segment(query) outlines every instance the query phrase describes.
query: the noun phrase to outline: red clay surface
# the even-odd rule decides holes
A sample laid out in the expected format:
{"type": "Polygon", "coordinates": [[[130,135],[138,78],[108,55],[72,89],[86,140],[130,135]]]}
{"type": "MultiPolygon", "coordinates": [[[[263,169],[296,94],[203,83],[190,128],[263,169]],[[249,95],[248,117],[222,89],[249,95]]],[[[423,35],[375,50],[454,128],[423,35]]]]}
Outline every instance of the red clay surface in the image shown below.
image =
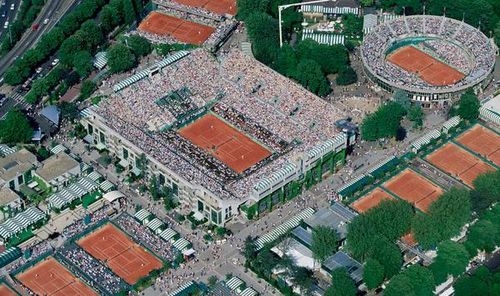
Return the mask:
{"type": "Polygon", "coordinates": [[[351,207],[360,213],[363,213],[374,207],[378,206],[383,200],[390,200],[395,198],[391,196],[391,195],[380,188],[377,188],[372,191],[366,195],[357,200],[351,204],[351,207]]]}
{"type": "Polygon", "coordinates": [[[1,284],[0,287],[0,296],[17,296],[18,294],[16,293],[6,285],[5,284],[1,284]]]}
{"type": "Polygon", "coordinates": [[[207,10],[214,12],[218,14],[225,14],[236,15],[237,9],[236,0],[173,0],[175,2],[189,6],[194,7],[204,8],[207,10]]]}
{"type": "Polygon", "coordinates": [[[426,211],[431,203],[439,198],[443,192],[441,188],[431,182],[422,176],[408,169],[406,169],[388,181],[384,183],[383,187],[394,193],[401,198],[409,202],[422,211],[426,211]]]}
{"type": "Polygon", "coordinates": [[[38,263],[34,266],[16,276],[17,279],[37,295],[56,295],[60,296],[71,295],[79,295],[83,296],[92,295],[99,295],[78,279],[67,269],[53,258],[50,257],[38,263]]]}
{"type": "Polygon", "coordinates": [[[441,86],[453,84],[464,78],[464,74],[448,65],[439,61],[428,54],[412,46],[405,46],[398,49],[387,57],[387,60],[407,71],[415,73],[423,80],[432,85],[441,86]]]}
{"type": "Polygon", "coordinates": [[[129,284],[133,285],[140,279],[146,276],[152,271],[162,267],[162,262],[143,248],[131,240],[120,230],[110,224],[106,225],[78,241],[77,244],[94,257],[102,261],[116,274],[129,284]]]}
{"type": "Polygon", "coordinates": [[[156,12],[152,12],[140,23],[139,30],[158,35],[168,35],[182,42],[197,45],[202,45],[215,30],[215,28],[171,16],[156,12]]]}
{"type": "Polygon", "coordinates": [[[460,179],[468,186],[473,187],[472,183],[475,178],[479,175],[489,171],[494,171],[495,169],[460,147],[449,142],[448,144],[430,154],[426,158],[427,160],[437,167],[451,175],[460,179]]]}
{"type": "Polygon", "coordinates": [[[417,242],[414,238],[413,233],[409,232],[411,233],[409,233],[402,237],[401,238],[402,241],[409,246],[414,246],[418,243],[417,242]]]}
{"type": "Polygon", "coordinates": [[[266,149],[236,129],[227,124],[217,117],[211,114],[207,114],[194,122],[178,131],[179,134],[223,162],[236,172],[241,173],[255,164],[271,155],[271,152],[266,149]]]}
{"type": "Polygon", "coordinates": [[[498,166],[500,166],[500,136],[494,132],[480,125],[477,125],[472,128],[457,138],[457,141],[477,153],[483,156],[494,163],[498,166]]]}

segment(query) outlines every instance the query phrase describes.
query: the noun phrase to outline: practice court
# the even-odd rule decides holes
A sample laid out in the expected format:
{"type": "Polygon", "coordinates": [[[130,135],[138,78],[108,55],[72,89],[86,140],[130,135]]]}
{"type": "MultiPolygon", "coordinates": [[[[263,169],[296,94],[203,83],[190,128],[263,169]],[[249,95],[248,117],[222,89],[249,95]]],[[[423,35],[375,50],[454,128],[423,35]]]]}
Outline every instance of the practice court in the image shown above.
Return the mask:
{"type": "Polygon", "coordinates": [[[187,6],[203,8],[207,10],[221,15],[225,14],[236,15],[237,9],[236,0],[173,0],[173,1],[187,6]]]}
{"type": "Polygon", "coordinates": [[[153,270],[160,269],[163,265],[159,259],[131,240],[121,231],[111,224],[107,224],[76,242],[77,244],[94,257],[102,261],[116,274],[129,284],[133,285],[140,279],[146,276],[153,270]]]}
{"type": "Polygon", "coordinates": [[[429,155],[425,158],[435,166],[451,175],[460,179],[468,186],[473,187],[473,180],[478,176],[489,171],[494,171],[494,168],[460,147],[451,143],[449,143],[429,155]]]}
{"type": "Polygon", "coordinates": [[[197,45],[202,45],[215,30],[215,28],[182,19],[161,13],[157,12],[152,12],[140,23],[139,30],[149,33],[163,36],[168,35],[182,42],[197,45]]]}
{"type": "Polygon", "coordinates": [[[443,86],[453,84],[464,78],[464,74],[450,66],[436,59],[430,55],[412,46],[405,46],[396,50],[387,57],[387,60],[405,70],[409,72],[415,73],[423,80],[434,86],[443,86]]]}
{"type": "Polygon", "coordinates": [[[262,160],[270,156],[272,153],[239,131],[212,114],[208,114],[178,131],[179,134],[227,165],[237,173],[241,173],[262,160]]]}
{"type": "Polygon", "coordinates": [[[380,188],[375,188],[374,190],[352,203],[351,206],[355,210],[360,213],[363,213],[374,207],[378,206],[382,201],[387,200],[393,200],[394,198],[388,193],[382,189],[380,188]]]}
{"type": "Polygon", "coordinates": [[[17,296],[17,293],[16,293],[5,284],[1,284],[0,287],[0,295],[3,296],[17,296]]]}
{"type": "Polygon", "coordinates": [[[440,187],[434,184],[424,177],[409,169],[406,169],[382,185],[383,187],[391,191],[402,199],[407,201],[422,211],[426,211],[431,203],[436,200],[442,195],[443,191],[440,187]]]}
{"type": "Polygon", "coordinates": [[[500,166],[500,136],[487,128],[480,125],[475,125],[474,127],[464,133],[456,139],[456,141],[489,160],[498,166],[500,166]]]}
{"type": "Polygon", "coordinates": [[[77,278],[67,269],[52,257],[49,257],[23,272],[15,276],[21,283],[27,287],[37,295],[55,295],[59,296],[74,295],[82,296],[99,295],[77,278]]]}

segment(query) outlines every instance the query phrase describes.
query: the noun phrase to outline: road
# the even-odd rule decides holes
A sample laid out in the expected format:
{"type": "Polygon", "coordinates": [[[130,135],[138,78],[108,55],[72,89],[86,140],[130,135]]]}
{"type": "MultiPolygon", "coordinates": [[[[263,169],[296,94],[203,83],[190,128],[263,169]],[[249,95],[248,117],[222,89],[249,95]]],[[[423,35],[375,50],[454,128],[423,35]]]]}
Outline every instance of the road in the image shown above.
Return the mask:
{"type": "Polygon", "coordinates": [[[9,31],[8,30],[8,29],[4,27],[4,26],[7,21],[11,24],[14,22],[15,18],[20,6],[21,2],[21,0],[1,0],[0,11],[1,22],[0,25],[0,36],[2,36],[9,31]],[[11,7],[12,3],[14,5],[14,9],[12,11],[11,7]]]}
{"type": "Polygon", "coordinates": [[[15,61],[17,57],[21,56],[29,49],[36,44],[36,43],[44,33],[53,28],[59,19],[71,5],[76,0],[63,0],[61,1],[47,1],[47,4],[45,5],[34,23],[42,23],[44,19],[49,19],[49,22],[45,25],[42,24],[38,30],[34,31],[30,29],[27,30],[20,41],[16,44],[14,48],[0,60],[0,76],[4,74],[8,67],[15,61]]]}

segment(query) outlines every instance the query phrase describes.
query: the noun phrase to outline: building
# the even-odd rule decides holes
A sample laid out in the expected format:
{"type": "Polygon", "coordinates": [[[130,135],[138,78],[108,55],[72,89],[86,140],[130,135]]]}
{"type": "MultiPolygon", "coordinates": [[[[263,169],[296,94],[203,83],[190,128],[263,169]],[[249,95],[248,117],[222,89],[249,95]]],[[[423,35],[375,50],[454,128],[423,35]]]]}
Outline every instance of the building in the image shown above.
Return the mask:
{"type": "Polygon", "coordinates": [[[19,195],[14,192],[13,190],[7,187],[2,187],[4,188],[0,188],[0,222],[12,216],[12,213],[14,213],[21,209],[23,202],[19,195]]]}
{"type": "Polygon", "coordinates": [[[35,175],[48,185],[56,189],[58,189],[69,184],[71,180],[76,179],[81,173],[81,167],[79,162],[74,159],[64,152],[57,153],[59,154],[54,155],[43,161],[40,167],[35,171],[35,175]]]}
{"type": "Polygon", "coordinates": [[[9,154],[4,157],[0,157],[0,187],[8,187],[14,190],[19,190],[20,186],[29,182],[32,178],[33,169],[38,166],[38,162],[36,156],[27,150],[23,149],[16,152],[9,154]]]}
{"type": "MultiPolygon", "coordinates": [[[[155,70],[138,73],[125,84],[120,82],[111,96],[100,102],[99,106],[93,106],[82,111],[82,124],[87,130],[86,140],[99,149],[105,149],[120,160],[121,165],[132,171],[140,170],[142,159],[145,155],[148,176],[156,176],[162,186],[168,186],[187,211],[199,212],[212,223],[223,226],[236,214],[243,212],[250,218],[272,209],[275,205],[298,196],[303,188],[307,188],[321,181],[324,174],[335,172],[344,161],[349,136],[337,130],[332,122],[345,116],[342,112],[288,79],[236,49],[221,59],[214,58],[201,48],[191,52],[180,52],[153,66],[155,70]],[[230,142],[236,137],[246,137],[252,141],[251,145],[258,146],[269,152],[262,158],[241,169],[233,167],[221,157],[217,150],[226,143],[201,146],[184,136],[183,131],[211,117],[218,124],[232,126],[238,133],[226,140],[230,142]],[[144,93],[139,92],[130,84],[138,84],[144,93]],[[247,90],[241,91],[241,81],[245,81],[247,90]],[[164,83],[167,76],[176,83],[164,83]],[[187,73],[194,78],[186,81],[187,73]]],[[[233,164],[241,165],[245,160],[245,153],[232,158],[233,164]]],[[[211,134],[201,135],[209,139],[211,134]]]]}
{"type": "Polygon", "coordinates": [[[344,240],[347,234],[347,225],[357,214],[348,209],[339,203],[335,202],[329,207],[320,209],[311,217],[303,221],[311,230],[319,226],[323,226],[331,228],[336,230],[339,236],[340,240],[344,240]]]}
{"type": "Polygon", "coordinates": [[[326,259],[322,265],[320,272],[325,275],[329,277],[334,270],[338,268],[345,268],[351,277],[357,285],[361,283],[363,279],[363,266],[357,261],[351,257],[347,254],[341,251],[340,251],[326,259]]]}

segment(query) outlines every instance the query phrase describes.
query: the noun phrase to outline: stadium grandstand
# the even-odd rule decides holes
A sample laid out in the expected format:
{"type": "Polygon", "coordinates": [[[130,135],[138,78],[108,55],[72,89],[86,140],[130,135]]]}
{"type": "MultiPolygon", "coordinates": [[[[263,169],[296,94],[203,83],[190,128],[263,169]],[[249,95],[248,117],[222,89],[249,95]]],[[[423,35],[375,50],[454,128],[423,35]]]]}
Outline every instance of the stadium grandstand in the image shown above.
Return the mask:
{"type": "Polygon", "coordinates": [[[148,74],[137,80],[129,81],[126,87],[116,87],[115,92],[99,104],[82,111],[83,117],[82,122],[88,132],[86,139],[100,149],[106,149],[116,156],[124,166],[136,172],[139,168],[138,160],[144,153],[148,160],[148,172],[157,176],[161,184],[170,187],[179,200],[191,210],[201,213],[213,223],[223,225],[241,210],[252,216],[270,209],[273,205],[294,197],[300,193],[303,187],[309,187],[320,181],[323,174],[335,171],[336,167],[344,161],[347,143],[351,140],[344,134],[338,131],[333,122],[346,116],[340,111],[295,83],[236,49],[215,57],[202,48],[187,53],[178,54],[160,67],[152,67],[148,74]]]}
{"type": "Polygon", "coordinates": [[[480,31],[464,22],[442,16],[420,15],[404,16],[383,22],[374,28],[365,36],[361,49],[361,54],[365,72],[370,79],[387,91],[404,90],[412,100],[420,102],[424,107],[434,107],[447,105],[467,89],[472,88],[479,93],[492,81],[492,74],[495,62],[495,46],[493,41],[489,39],[480,31]]]}

